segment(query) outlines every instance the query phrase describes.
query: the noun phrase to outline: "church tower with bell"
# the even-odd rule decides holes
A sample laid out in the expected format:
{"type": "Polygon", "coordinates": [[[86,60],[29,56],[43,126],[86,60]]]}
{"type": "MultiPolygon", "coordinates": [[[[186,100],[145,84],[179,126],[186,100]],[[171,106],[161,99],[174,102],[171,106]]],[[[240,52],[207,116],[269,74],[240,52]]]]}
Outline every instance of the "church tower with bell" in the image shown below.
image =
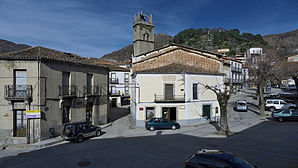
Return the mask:
{"type": "Polygon", "coordinates": [[[135,16],[133,25],[134,37],[133,45],[134,51],[134,56],[137,56],[144,53],[154,50],[154,25],[152,20],[152,16],[150,13],[150,16],[143,14],[143,10],[136,15],[135,16]]]}

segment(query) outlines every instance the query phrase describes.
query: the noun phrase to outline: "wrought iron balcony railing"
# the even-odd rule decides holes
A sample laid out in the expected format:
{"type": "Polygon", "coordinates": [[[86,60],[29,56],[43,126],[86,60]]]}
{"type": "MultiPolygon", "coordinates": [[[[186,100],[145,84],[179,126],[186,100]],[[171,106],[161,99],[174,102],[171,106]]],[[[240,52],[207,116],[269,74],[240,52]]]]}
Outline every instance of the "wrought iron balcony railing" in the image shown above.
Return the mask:
{"type": "Polygon", "coordinates": [[[158,95],[154,94],[155,100],[154,98],[155,102],[185,102],[185,95],[158,95]]]}
{"type": "Polygon", "coordinates": [[[5,85],[4,88],[4,95],[5,99],[31,99],[32,97],[32,85],[5,85]]]}
{"type": "Polygon", "coordinates": [[[109,94],[113,96],[116,96],[121,95],[121,91],[117,90],[119,91],[110,92],[109,94]]]}
{"type": "Polygon", "coordinates": [[[242,69],[237,67],[231,67],[231,70],[235,72],[242,72],[242,69]]]}
{"type": "Polygon", "coordinates": [[[117,78],[110,78],[110,84],[119,84],[119,79],[117,78]]]}
{"type": "Polygon", "coordinates": [[[69,97],[73,96],[77,96],[77,87],[74,85],[61,85],[63,86],[59,86],[59,96],[71,96],[69,97]]]}
{"type": "Polygon", "coordinates": [[[242,83],[242,80],[238,79],[233,79],[232,82],[235,83],[242,83]]]}
{"type": "Polygon", "coordinates": [[[100,91],[100,87],[97,85],[92,85],[90,86],[84,86],[84,95],[90,96],[94,95],[92,96],[99,96],[101,94],[100,91]]]}

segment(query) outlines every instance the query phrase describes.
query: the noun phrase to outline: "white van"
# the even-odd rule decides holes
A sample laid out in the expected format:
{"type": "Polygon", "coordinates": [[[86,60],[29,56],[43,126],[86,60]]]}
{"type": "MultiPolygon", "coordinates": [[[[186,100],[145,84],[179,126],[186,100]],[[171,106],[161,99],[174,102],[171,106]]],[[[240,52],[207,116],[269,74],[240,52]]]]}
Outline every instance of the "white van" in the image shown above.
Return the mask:
{"type": "Polygon", "coordinates": [[[266,102],[265,109],[268,110],[273,111],[283,109],[294,109],[296,108],[296,104],[288,103],[285,101],[281,99],[267,99],[266,102]]]}

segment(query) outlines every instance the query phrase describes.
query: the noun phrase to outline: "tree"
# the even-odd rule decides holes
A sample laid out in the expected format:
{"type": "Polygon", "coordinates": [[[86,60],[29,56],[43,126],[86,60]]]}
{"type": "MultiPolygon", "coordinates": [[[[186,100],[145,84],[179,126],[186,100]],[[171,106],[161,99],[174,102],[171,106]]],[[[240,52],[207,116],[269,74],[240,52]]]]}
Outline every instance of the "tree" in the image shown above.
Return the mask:
{"type": "Polygon", "coordinates": [[[298,62],[290,62],[286,60],[282,60],[284,61],[280,61],[274,68],[274,72],[276,76],[277,79],[280,80],[292,78],[295,82],[297,95],[298,95],[298,62]]]}
{"type": "Polygon", "coordinates": [[[219,133],[222,134],[228,135],[231,133],[228,125],[227,116],[227,108],[228,102],[231,96],[235,91],[235,88],[231,85],[224,85],[224,87],[222,90],[220,87],[205,85],[201,84],[207,89],[212,91],[216,94],[218,102],[219,102],[220,110],[220,121],[219,128],[220,126],[219,133]]]}
{"type": "Polygon", "coordinates": [[[267,83],[268,82],[274,78],[274,74],[273,70],[274,65],[278,62],[276,55],[269,50],[267,52],[266,50],[266,55],[264,54],[260,54],[259,56],[253,57],[249,61],[249,74],[251,82],[255,83],[257,87],[257,91],[256,92],[259,102],[258,106],[260,110],[259,114],[261,117],[265,117],[265,109],[264,90],[267,83]]]}

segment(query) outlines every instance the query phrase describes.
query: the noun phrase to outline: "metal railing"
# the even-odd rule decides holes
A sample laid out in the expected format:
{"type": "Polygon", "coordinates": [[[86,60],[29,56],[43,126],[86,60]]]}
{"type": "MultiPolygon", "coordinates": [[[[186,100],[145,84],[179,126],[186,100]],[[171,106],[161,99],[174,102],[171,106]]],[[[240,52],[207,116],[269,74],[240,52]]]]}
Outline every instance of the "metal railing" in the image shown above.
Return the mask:
{"type": "Polygon", "coordinates": [[[77,96],[77,87],[74,85],[61,85],[63,86],[59,86],[59,96],[77,96]]]}
{"type": "Polygon", "coordinates": [[[119,95],[121,95],[121,91],[117,90],[119,91],[110,92],[109,94],[114,96],[119,95]]]}
{"type": "Polygon", "coordinates": [[[93,85],[89,86],[84,86],[84,95],[100,95],[100,87],[97,85],[93,85]]]}
{"type": "Polygon", "coordinates": [[[231,70],[237,72],[242,72],[242,69],[237,67],[231,67],[231,70]]]}
{"type": "Polygon", "coordinates": [[[4,95],[5,99],[28,99],[32,98],[32,85],[5,85],[4,88],[4,95]]]}
{"type": "Polygon", "coordinates": [[[109,82],[110,80],[110,84],[118,84],[119,83],[119,79],[117,78],[110,78],[109,82]]]}
{"type": "Polygon", "coordinates": [[[155,102],[185,102],[185,95],[158,95],[154,94],[155,102]]]}

